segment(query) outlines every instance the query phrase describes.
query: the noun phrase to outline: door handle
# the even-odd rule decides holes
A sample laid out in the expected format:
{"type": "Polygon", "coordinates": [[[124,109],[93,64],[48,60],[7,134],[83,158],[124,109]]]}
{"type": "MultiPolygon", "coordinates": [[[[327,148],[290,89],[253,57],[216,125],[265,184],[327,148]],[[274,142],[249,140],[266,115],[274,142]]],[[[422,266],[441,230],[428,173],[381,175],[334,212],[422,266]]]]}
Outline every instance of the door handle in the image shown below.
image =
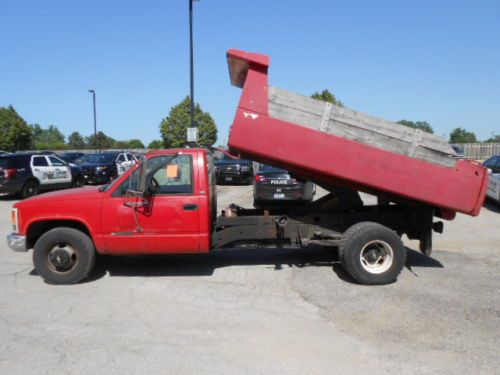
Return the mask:
{"type": "Polygon", "coordinates": [[[196,211],[198,207],[197,208],[197,204],[184,204],[183,208],[185,209],[183,210],[192,211],[196,211]]]}

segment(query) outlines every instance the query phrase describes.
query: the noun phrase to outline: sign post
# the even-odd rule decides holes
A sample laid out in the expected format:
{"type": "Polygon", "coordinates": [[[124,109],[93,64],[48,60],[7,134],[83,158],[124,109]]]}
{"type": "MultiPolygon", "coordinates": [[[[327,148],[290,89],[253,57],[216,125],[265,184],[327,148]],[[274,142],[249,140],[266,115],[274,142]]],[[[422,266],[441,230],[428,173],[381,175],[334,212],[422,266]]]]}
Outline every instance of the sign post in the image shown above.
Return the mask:
{"type": "Polygon", "coordinates": [[[189,127],[191,128],[187,128],[187,142],[190,143],[197,144],[198,140],[198,128],[196,127],[189,127]]]}

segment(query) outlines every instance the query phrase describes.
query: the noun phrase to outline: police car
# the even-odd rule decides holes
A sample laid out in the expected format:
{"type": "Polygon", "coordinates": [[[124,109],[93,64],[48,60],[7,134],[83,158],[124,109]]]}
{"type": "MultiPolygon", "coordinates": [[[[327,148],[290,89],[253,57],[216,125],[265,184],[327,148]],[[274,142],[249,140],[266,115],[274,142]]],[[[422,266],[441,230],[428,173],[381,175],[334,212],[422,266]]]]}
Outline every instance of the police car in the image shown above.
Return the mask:
{"type": "Polygon", "coordinates": [[[86,155],[83,162],[78,165],[82,170],[84,177],[85,183],[94,184],[106,184],[113,180],[124,173],[133,165],[138,161],[132,153],[126,152],[115,152],[104,152],[86,155]]]}
{"type": "Polygon", "coordinates": [[[4,154],[0,155],[0,193],[16,194],[20,194],[22,198],[31,197],[43,191],[83,186],[84,181],[83,176],[79,167],[71,166],[63,160],[52,154],[32,153],[21,153],[19,154],[4,154]]]}

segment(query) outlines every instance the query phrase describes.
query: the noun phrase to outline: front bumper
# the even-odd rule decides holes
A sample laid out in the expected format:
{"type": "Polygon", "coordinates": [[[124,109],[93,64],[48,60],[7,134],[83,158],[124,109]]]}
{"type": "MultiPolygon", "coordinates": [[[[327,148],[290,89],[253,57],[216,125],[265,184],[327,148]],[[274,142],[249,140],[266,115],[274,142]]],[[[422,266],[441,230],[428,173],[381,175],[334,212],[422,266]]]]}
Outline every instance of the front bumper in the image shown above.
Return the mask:
{"type": "Polygon", "coordinates": [[[26,236],[20,235],[16,233],[11,233],[7,235],[7,243],[10,249],[17,252],[25,252],[28,250],[26,246],[26,236]]]}
{"type": "Polygon", "coordinates": [[[91,172],[89,173],[83,173],[85,183],[88,184],[103,184],[108,183],[110,179],[110,175],[106,172],[91,172]]]}

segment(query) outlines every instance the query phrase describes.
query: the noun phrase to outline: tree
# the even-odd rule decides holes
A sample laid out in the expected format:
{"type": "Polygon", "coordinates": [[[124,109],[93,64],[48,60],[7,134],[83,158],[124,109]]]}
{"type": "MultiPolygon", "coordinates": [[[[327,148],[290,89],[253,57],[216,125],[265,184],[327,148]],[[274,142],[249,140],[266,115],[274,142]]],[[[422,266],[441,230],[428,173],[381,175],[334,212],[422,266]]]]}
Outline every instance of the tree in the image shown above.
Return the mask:
{"type": "Polygon", "coordinates": [[[450,134],[450,138],[449,142],[452,143],[476,143],[477,141],[476,135],[472,132],[468,132],[466,129],[460,128],[455,128],[450,134]]]}
{"type": "Polygon", "coordinates": [[[102,131],[98,131],[100,132],[97,132],[97,143],[94,134],[86,138],[86,142],[89,148],[96,148],[100,150],[105,149],[110,149],[115,148],[116,141],[112,138],[105,135],[102,131]]]}
{"type": "Polygon", "coordinates": [[[493,136],[483,142],[487,143],[500,143],[500,135],[491,135],[493,136]]]}
{"type": "Polygon", "coordinates": [[[406,120],[399,120],[398,123],[405,126],[416,129],[420,129],[423,131],[433,134],[434,132],[433,128],[432,127],[428,122],[424,121],[419,121],[415,122],[406,120]]]}
{"type": "Polygon", "coordinates": [[[110,148],[119,149],[125,149],[129,148],[129,143],[126,141],[114,141],[114,143],[112,147],[110,148]]]}
{"type": "MultiPolygon", "coordinates": [[[[183,101],[176,106],[172,107],[168,116],[163,119],[160,124],[160,131],[163,141],[164,148],[178,148],[185,147],[187,143],[187,129],[190,125],[190,98],[187,96],[183,101]]],[[[201,147],[209,147],[213,145],[217,138],[217,127],[213,119],[209,113],[202,110],[199,104],[196,104],[195,109],[194,120],[198,127],[198,145],[201,147]]]]}
{"type": "Polygon", "coordinates": [[[162,149],[163,147],[163,141],[159,140],[152,140],[148,145],[148,149],[162,149]]]}
{"type": "Polygon", "coordinates": [[[321,92],[322,93],[316,92],[311,95],[311,98],[331,103],[338,106],[343,107],[344,105],[341,101],[336,98],[329,90],[326,89],[321,92]]]}
{"type": "Polygon", "coordinates": [[[144,149],[145,147],[141,140],[137,139],[132,139],[128,141],[128,148],[133,149],[144,149]]]}
{"type": "Polygon", "coordinates": [[[0,107],[0,149],[9,151],[26,150],[31,149],[32,145],[32,138],[33,136],[31,127],[26,122],[16,111],[12,106],[0,107]]]}
{"type": "Polygon", "coordinates": [[[35,149],[40,150],[45,150],[66,149],[65,137],[55,125],[51,125],[46,129],[41,128],[39,124],[35,124],[31,126],[33,130],[33,141],[35,149]]]}
{"type": "Polygon", "coordinates": [[[68,148],[76,150],[80,149],[84,149],[86,148],[86,144],[83,136],[78,132],[72,132],[68,138],[68,148]]]}

